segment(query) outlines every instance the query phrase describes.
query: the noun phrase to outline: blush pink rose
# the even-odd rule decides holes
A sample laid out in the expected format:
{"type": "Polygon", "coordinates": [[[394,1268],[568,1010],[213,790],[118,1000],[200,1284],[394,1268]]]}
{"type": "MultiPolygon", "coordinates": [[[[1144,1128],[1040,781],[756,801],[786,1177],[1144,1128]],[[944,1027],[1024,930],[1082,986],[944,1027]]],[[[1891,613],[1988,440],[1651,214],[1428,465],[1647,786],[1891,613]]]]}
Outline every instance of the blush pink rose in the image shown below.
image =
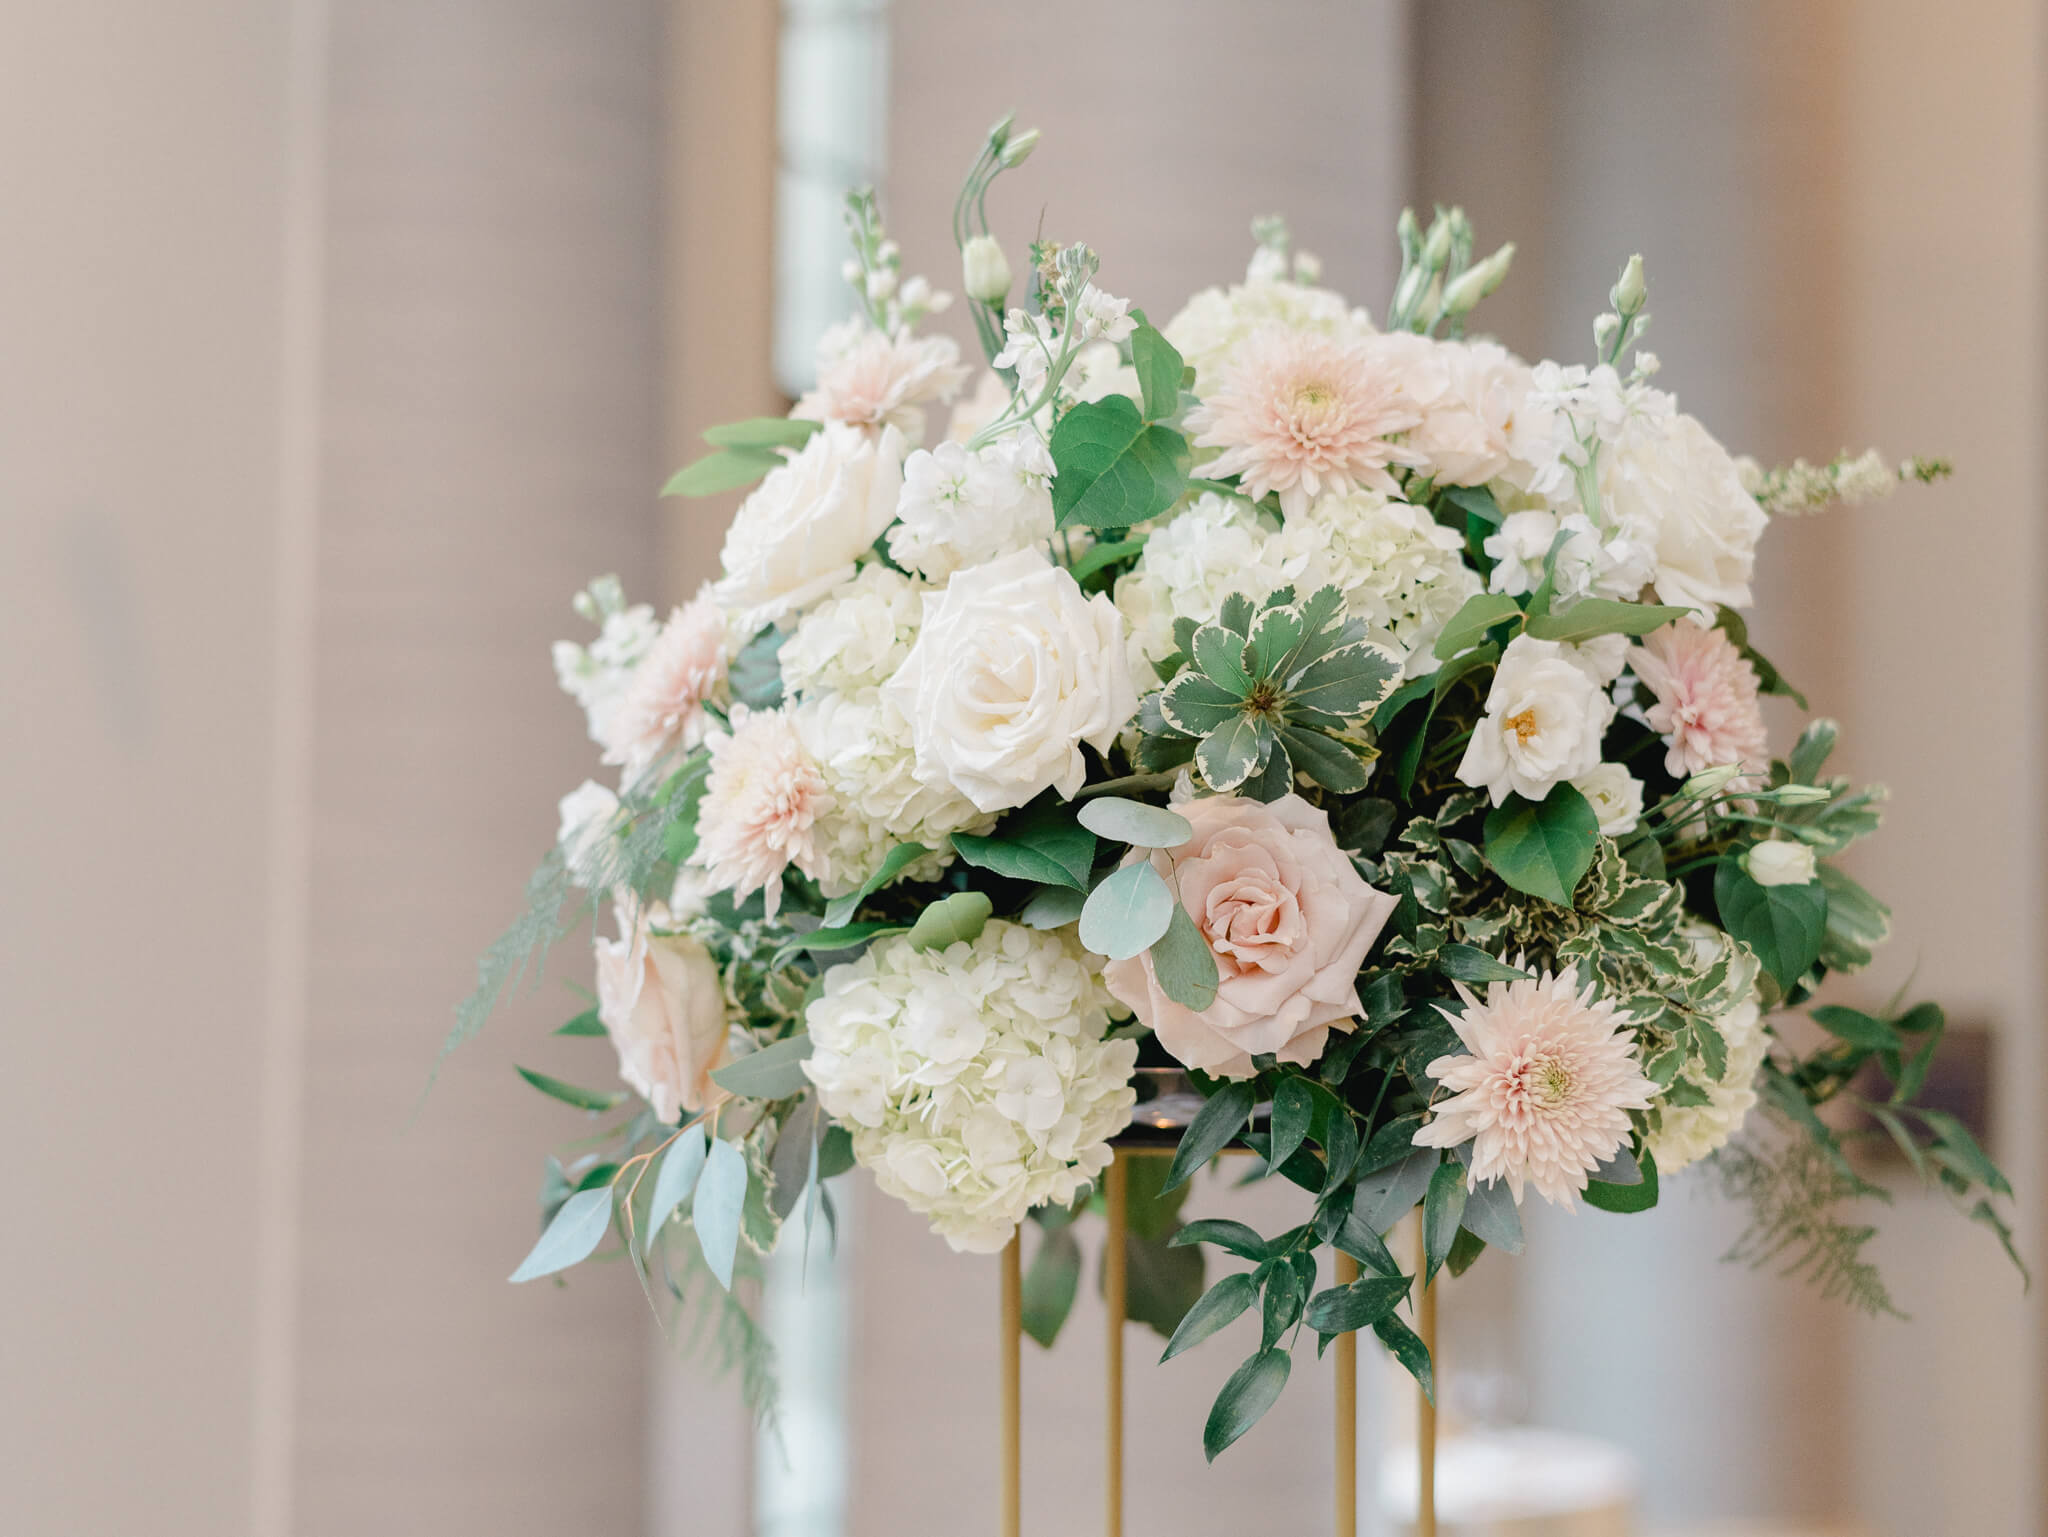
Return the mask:
{"type": "Polygon", "coordinates": [[[1232,1078],[1252,1077],[1255,1054],[1305,1066],[1321,1056],[1331,1028],[1346,1030],[1362,1010],[1355,986],[1365,955],[1396,907],[1396,899],[1369,886],[1333,840],[1325,813],[1292,793],[1268,805],[1235,795],[1197,799],[1175,808],[1194,826],[1194,837],[1176,849],[1149,851],[1156,869],[1166,876],[1215,955],[1220,982],[1215,1000],[1199,1013],[1174,1001],[1160,988],[1149,952],[1107,965],[1103,981],[1178,1061],[1209,1074],[1232,1078]]]}
{"type": "Polygon", "coordinates": [[[722,981],[716,961],[699,941],[687,933],[661,933],[672,922],[668,910],[657,902],[644,908],[636,925],[622,905],[616,912],[624,938],[595,940],[598,1015],[619,1055],[621,1079],[645,1100],[661,1121],[675,1123],[683,1112],[701,1109],[726,1096],[709,1076],[728,1059],[728,1030],[722,981]]]}

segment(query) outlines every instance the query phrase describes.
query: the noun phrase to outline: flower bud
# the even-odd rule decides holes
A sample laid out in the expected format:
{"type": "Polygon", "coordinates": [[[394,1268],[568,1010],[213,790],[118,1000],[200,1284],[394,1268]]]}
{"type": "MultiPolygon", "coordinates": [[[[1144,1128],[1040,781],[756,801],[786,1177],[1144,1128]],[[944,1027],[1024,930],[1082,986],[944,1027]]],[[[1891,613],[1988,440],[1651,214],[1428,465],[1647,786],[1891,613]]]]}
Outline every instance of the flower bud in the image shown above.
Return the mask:
{"type": "Polygon", "coordinates": [[[1703,797],[1718,793],[1742,773],[1740,764],[1724,764],[1701,770],[1684,782],[1681,792],[1690,797],[1703,797]]]}
{"type": "Polygon", "coordinates": [[[1452,227],[1449,218],[1440,214],[1431,224],[1423,246],[1422,261],[1432,268],[1441,268],[1449,258],[1452,241],[1452,227]]]}
{"type": "Polygon", "coordinates": [[[1404,207],[1397,220],[1397,236],[1405,260],[1412,259],[1420,250],[1421,238],[1417,222],[1412,209],[1404,207]]]}
{"type": "Polygon", "coordinates": [[[896,274],[888,268],[880,268],[868,274],[865,287],[866,296],[870,301],[879,303],[890,297],[895,291],[897,284],[896,274]]]}
{"type": "Polygon", "coordinates": [[[1009,140],[1000,151],[999,158],[1004,167],[1013,169],[1029,157],[1040,138],[1040,129],[1031,128],[1009,140]]]}
{"type": "Polygon", "coordinates": [[[990,150],[999,154],[1007,143],[1015,118],[1015,113],[1005,115],[992,126],[987,135],[987,144],[990,150]]]}
{"type": "Polygon", "coordinates": [[[962,247],[963,287],[969,298],[991,306],[999,305],[1011,287],[1012,273],[1000,244],[991,234],[972,236],[962,247]]]}
{"type": "Polygon", "coordinates": [[[1442,304],[1444,314],[1454,316],[1466,314],[1484,297],[1498,289],[1508,270],[1515,247],[1510,243],[1483,261],[1470,268],[1445,288],[1442,304]]]}
{"type": "Polygon", "coordinates": [[[1321,259],[1312,253],[1304,251],[1295,253],[1293,260],[1293,273],[1295,282],[1306,285],[1314,285],[1320,281],[1323,269],[1321,259]]]}
{"type": "Polygon", "coordinates": [[[1779,787],[1767,797],[1782,806],[1798,806],[1823,803],[1832,799],[1834,792],[1824,787],[1807,785],[1788,784],[1779,787]]]}
{"type": "Polygon", "coordinates": [[[1814,849],[1802,843],[1773,838],[1755,844],[1741,856],[1741,866],[1759,886],[1805,885],[1813,881],[1818,870],[1814,849]]]}
{"type": "Polygon", "coordinates": [[[1611,313],[1600,315],[1595,321],[1593,330],[1596,350],[1603,360],[1613,352],[1621,323],[1618,317],[1611,313]]]}
{"type": "Polygon", "coordinates": [[[1646,298],[1646,285],[1641,254],[1634,254],[1629,259],[1618,282],[1611,292],[1610,299],[1617,313],[1624,316],[1631,315],[1641,308],[1646,298]]]}

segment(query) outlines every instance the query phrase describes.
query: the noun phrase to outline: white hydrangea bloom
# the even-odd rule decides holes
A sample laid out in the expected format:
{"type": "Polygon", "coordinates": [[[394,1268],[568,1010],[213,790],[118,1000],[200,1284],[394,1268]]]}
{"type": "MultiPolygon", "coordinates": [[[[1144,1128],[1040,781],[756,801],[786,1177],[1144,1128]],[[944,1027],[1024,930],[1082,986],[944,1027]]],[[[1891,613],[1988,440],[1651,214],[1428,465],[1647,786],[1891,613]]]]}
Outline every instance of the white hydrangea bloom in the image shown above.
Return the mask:
{"type": "Polygon", "coordinates": [[[1368,315],[1334,292],[1276,276],[1262,249],[1253,259],[1245,282],[1227,289],[1209,288],[1193,295],[1162,332],[1196,371],[1196,393],[1205,395],[1242,344],[1257,331],[1271,324],[1349,341],[1376,334],[1368,315]]]}
{"type": "Polygon", "coordinates": [[[1758,966],[1749,953],[1706,925],[1693,925],[1690,937],[1697,953],[1710,962],[1724,949],[1730,954],[1735,1002],[1713,1021],[1727,1048],[1727,1068],[1718,1082],[1703,1085],[1709,1104],[1679,1107],[1658,1105],[1658,1126],[1645,1140],[1661,1175],[1669,1175],[1712,1154],[1728,1142],[1740,1128],[1759,1098],[1753,1085],[1770,1047],[1755,986],[1758,966]]]}
{"type": "Polygon", "coordinates": [[[1119,578],[1113,596],[1131,631],[1134,679],[1141,693],[1150,691],[1160,681],[1151,664],[1174,652],[1173,621],[1179,615],[1204,623],[1214,621],[1226,596],[1239,591],[1258,600],[1291,579],[1267,551],[1271,528],[1267,519],[1244,501],[1207,492],[1169,522],[1153,532],[1133,569],[1119,578]]]}
{"type": "Polygon", "coordinates": [[[919,583],[878,563],[868,564],[804,616],[778,653],[784,688],[794,696],[826,691],[854,693],[879,687],[901,664],[914,642],[924,589],[919,583]]]}
{"type": "Polygon", "coordinates": [[[829,898],[855,890],[899,843],[921,843],[935,852],[906,868],[897,879],[910,881],[933,880],[954,860],[947,837],[954,831],[985,832],[994,822],[953,789],[929,785],[916,777],[912,727],[900,711],[871,688],[857,694],[826,691],[806,697],[789,712],[798,733],[822,774],[833,803],[814,828],[826,874],[820,877],[820,890],[829,898]]]}
{"type": "Polygon", "coordinates": [[[976,452],[949,441],[930,451],[919,450],[906,459],[897,523],[888,534],[889,553],[900,564],[935,583],[944,583],[954,572],[1050,539],[1054,532],[1054,513],[1049,487],[1054,467],[1048,450],[1035,432],[1012,432],[976,452]]]}
{"type": "Polygon", "coordinates": [[[996,919],[973,941],[921,953],[902,935],[880,941],[856,962],[831,968],[806,1016],[815,1050],[804,1065],[826,1111],[851,1131],[856,1159],[872,1171],[881,1189],[932,1219],[933,1229],[957,1251],[991,1253],[1001,1250],[1032,1206],[1070,1202],[1111,1160],[1108,1139],[1127,1126],[1135,1096],[1129,1082],[1136,1058],[1135,1042],[1105,1040],[1112,1001],[1099,980],[1097,962],[1066,932],[1043,933],[996,919]]]}
{"type": "Polygon", "coordinates": [[[1271,541],[1267,552],[1303,596],[1331,582],[1343,589],[1350,614],[1366,623],[1370,637],[1408,660],[1412,669],[1430,670],[1436,663],[1429,650],[1445,624],[1482,585],[1477,575],[1463,561],[1464,542],[1458,533],[1437,523],[1426,510],[1366,490],[1318,499],[1304,516],[1292,518],[1271,541]]]}
{"type": "Polygon", "coordinates": [[[600,633],[587,647],[567,640],[554,643],[552,657],[559,686],[584,709],[590,739],[602,743],[613,711],[636,668],[661,634],[662,624],[649,604],[625,606],[616,578],[604,578],[576,599],[579,613],[600,621],[600,633]]]}

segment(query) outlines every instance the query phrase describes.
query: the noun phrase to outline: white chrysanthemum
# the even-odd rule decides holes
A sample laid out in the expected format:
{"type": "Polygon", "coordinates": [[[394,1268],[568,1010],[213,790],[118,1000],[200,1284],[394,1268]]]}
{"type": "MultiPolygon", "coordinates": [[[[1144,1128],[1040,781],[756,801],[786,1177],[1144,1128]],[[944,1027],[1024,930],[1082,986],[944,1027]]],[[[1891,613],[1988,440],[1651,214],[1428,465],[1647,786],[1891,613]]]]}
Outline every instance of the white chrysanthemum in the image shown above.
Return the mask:
{"type": "Polygon", "coordinates": [[[638,665],[652,647],[664,628],[649,604],[625,607],[615,578],[605,578],[577,597],[579,611],[600,619],[600,634],[586,646],[562,640],[553,645],[552,658],[559,686],[583,708],[591,741],[602,743],[613,712],[638,665]]]}
{"type": "Polygon", "coordinates": [[[872,563],[804,615],[777,654],[784,688],[792,696],[828,691],[853,693],[878,687],[901,665],[916,637],[923,586],[880,563],[872,563]]]}
{"type": "Polygon", "coordinates": [[[898,844],[919,843],[935,851],[906,868],[897,879],[908,881],[934,880],[953,859],[947,837],[954,831],[985,832],[995,821],[951,788],[928,784],[917,777],[912,727],[899,710],[871,688],[859,694],[826,692],[809,696],[789,711],[792,722],[823,777],[833,804],[812,829],[819,849],[820,889],[829,898],[854,890],[898,844]]]}
{"type": "Polygon", "coordinates": [[[934,1230],[959,1252],[997,1253],[1036,1204],[1068,1202],[1111,1161],[1108,1139],[1126,1126],[1135,1097],[1129,1083],[1137,1052],[1134,1042],[1105,1040],[1112,1003],[1090,957],[1066,933],[1043,933],[999,920],[989,922],[975,941],[919,952],[902,935],[880,941],[856,962],[831,968],[805,1015],[815,1049],[804,1065],[826,1111],[851,1131],[856,1159],[873,1172],[881,1189],[932,1219],[934,1230]]]}
{"type": "MultiPolygon", "coordinates": [[[[1690,928],[1694,949],[1710,962],[1718,952],[1728,952],[1734,974],[1730,990],[1737,1000],[1713,1021],[1727,1049],[1726,1069],[1717,1081],[1702,1084],[1710,1103],[1694,1106],[1657,1105],[1657,1126],[1645,1140],[1661,1175],[1671,1174],[1714,1153],[1734,1136],[1758,1101],[1754,1083],[1770,1046],[1755,985],[1759,967],[1747,950],[1732,944],[1723,934],[1702,924],[1690,928]]],[[[1705,1073],[1696,1066],[1689,1076],[1702,1081],[1705,1073]]]]}
{"type": "Polygon", "coordinates": [[[1351,341],[1375,334],[1368,315],[1335,292],[1282,279],[1259,269],[1256,256],[1253,272],[1244,283],[1226,289],[1212,288],[1194,294],[1163,330],[1166,337],[1196,371],[1196,392],[1206,394],[1240,347],[1255,332],[1269,325],[1351,341]]]}
{"type": "Polygon", "coordinates": [[[1277,563],[1302,596],[1330,582],[1343,589],[1350,614],[1366,623],[1370,638],[1389,647],[1425,671],[1437,665],[1429,651],[1444,625],[1481,586],[1478,576],[1464,563],[1462,538],[1436,522],[1426,510],[1367,491],[1319,498],[1302,516],[1292,517],[1268,546],[1267,557],[1277,563]]]}
{"type": "Polygon", "coordinates": [[[1131,629],[1134,675],[1141,693],[1159,684],[1151,664],[1174,652],[1174,618],[1184,616],[1203,624],[1216,620],[1225,597],[1238,591],[1257,600],[1291,580],[1268,553],[1269,527],[1264,517],[1244,501],[1207,492],[1151,535],[1135,566],[1116,582],[1115,601],[1131,629]]]}
{"type": "Polygon", "coordinates": [[[1544,974],[1533,979],[1491,983],[1483,1001],[1461,983],[1454,984],[1466,1007],[1461,1015],[1443,1010],[1469,1054],[1438,1057],[1424,1071],[1452,1094],[1433,1105],[1431,1120],[1414,1134],[1414,1145],[1447,1148],[1473,1143],[1467,1186],[1503,1178],[1518,1205],[1528,1184],[1552,1203],[1570,1207],[1591,1174],[1624,1146],[1632,1129],[1628,1111],[1648,1108],[1655,1087],[1641,1072],[1626,1019],[1609,1000],[1596,998],[1597,983],[1578,991],[1574,974],[1544,974]]]}
{"type": "Polygon", "coordinates": [[[1054,467],[1049,453],[1035,432],[1013,432],[974,453],[951,441],[911,454],[904,464],[904,483],[897,510],[900,521],[888,532],[889,553],[898,563],[933,582],[942,584],[956,571],[1050,539],[1054,532],[1054,514],[1049,486],[1054,467]]]}

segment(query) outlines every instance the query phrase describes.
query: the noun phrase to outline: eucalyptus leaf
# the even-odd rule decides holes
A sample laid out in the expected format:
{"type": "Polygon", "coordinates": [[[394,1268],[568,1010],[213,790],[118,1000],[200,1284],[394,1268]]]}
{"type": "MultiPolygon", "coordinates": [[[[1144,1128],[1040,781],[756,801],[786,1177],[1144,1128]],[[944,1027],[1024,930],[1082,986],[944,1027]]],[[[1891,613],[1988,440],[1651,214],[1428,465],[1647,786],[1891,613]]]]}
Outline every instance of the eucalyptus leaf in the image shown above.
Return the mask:
{"type": "Polygon", "coordinates": [[[735,448],[718,450],[693,462],[673,475],[661,490],[661,496],[699,497],[711,495],[753,484],[785,461],[782,455],[767,450],[735,448]]]}
{"type": "Polygon", "coordinates": [[[738,449],[800,448],[823,426],[820,422],[798,418],[780,417],[758,417],[738,422],[711,427],[702,434],[706,441],[719,448],[738,449]]]}
{"type": "Polygon", "coordinates": [[[552,1032],[558,1036],[580,1037],[601,1036],[607,1034],[596,1009],[592,1008],[580,1013],[552,1032]]]}
{"type": "Polygon", "coordinates": [[[1078,935],[1086,948],[1115,960],[1129,959],[1152,947],[1167,931],[1178,906],[1168,885],[1147,858],[1138,858],[1110,875],[1089,896],[1081,912],[1078,935]]]}
{"type": "Polygon", "coordinates": [[[578,1191],[567,1198],[531,1251],[509,1278],[513,1283],[525,1282],[572,1267],[594,1252],[611,1224],[612,1194],[608,1187],[578,1191]]]}
{"type": "Polygon", "coordinates": [[[1019,921],[1034,929],[1049,930],[1063,927],[1078,920],[1086,901],[1085,892],[1064,887],[1046,887],[1037,892],[1019,913],[1019,921]]]}
{"type": "Polygon", "coordinates": [[[908,942],[913,949],[920,951],[942,950],[955,943],[972,941],[980,935],[993,910],[992,900],[985,893],[971,890],[955,893],[927,906],[909,931],[908,942]]]}
{"type": "Polygon", "coordinates": [[[1461,1220],[1465,1229],[1488,1245],[1510,1254],[1520,1254],[1524,1248],[1524,1237],[1518,1207],[1504,1179],[1479,1182],[1468,1191],[1461,1220]]]}
{"type": "Polygon", "coordinates": [[[1616,1213],[1630,1214],[1650,1209],[1656,1205],[1659,1197],[1659,1182],[1654,1157],[1646,1147],[1640,1155],[1640,1182],[1632,1185],[1609,1183],[1596,1179],[1590,1180],[1583,1194],[1587,1204],[1599,1209],[1616,1213]]]}
{"type": "Polygon", "coordinates": [[[742,1098],[767,1101],[782,1099],[801,1092],[809,1083],[802,1064],[812,1054],[813,1044],[808,1032],[801,1032],[731,1061],[711,1074],[714,1083],[742,1098]]]}
{"type": "Polygon", "coordinates": [[[1217,998],[1219,973],[1213,950],[1183,907],[1175,903],[1166,933],[1150,947],[1154,973],[1162,991],[1174,1002],[1199,1013],[1209,1008],[1217,998]]]}
{"type": "Polygon", "coordinates": [[[700,1123],[689,1126],[670,1145],[656,1174],[643,1249],[651,1252],[662,1228],[676,1209],[692,1192],[706,1160],[708,1147],[704,1126],[700,1123]]]}
{"type": "Polygon", "coordinates": [[[1082,1254],[1071,1229],[1061,1228],[1044,1236],[1022,1281],[1022,1328],[1039,1346],[1050,1349],[1076,1298],[1082,1266],[1082,1254]]]}
{"type": "Polygon", "coordinates": [[[1083,802],[1077,813],[1081,826],[1102,837],[1137,847],[1171,849],[1189,842],[1194,836],[1194,829],[1185,817],[1169,809],[1119,797],[1097,797],[1083,802]]]}
{"type": "Polygon", "coordinates": [[[1425,1148],[1418,1150],[1399,1163],[1362,1177],[1357,1182],[1353,1211],[1376,1233],[1384,1234],[1409,1213],[1426,1194],[1433,1174],[1439,1163],[1439,1155],[1435,1149],[1425,1148]]]}
{"type": "Polygon", "coordinates": [[[750,1175],[744,1154],[731,1142],[716,1140],[709,1144],[708,1156],[696,1182],[692,1207],[692,1222],[706,1264],[723,1289],[730,1290],[750,1175]]]}

